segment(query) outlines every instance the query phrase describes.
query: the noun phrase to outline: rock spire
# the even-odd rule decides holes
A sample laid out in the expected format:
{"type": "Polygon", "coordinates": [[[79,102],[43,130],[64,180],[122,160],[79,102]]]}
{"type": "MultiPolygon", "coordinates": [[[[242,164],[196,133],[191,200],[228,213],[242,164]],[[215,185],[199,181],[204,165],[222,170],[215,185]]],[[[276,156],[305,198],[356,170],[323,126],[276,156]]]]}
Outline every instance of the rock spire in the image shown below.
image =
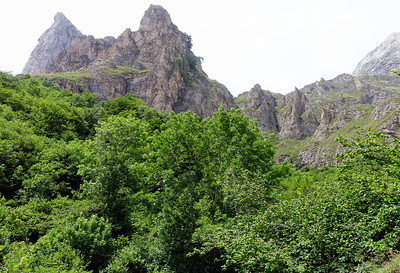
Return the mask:
{"type": "Polygon", "coordinates": [[[385,41],[372,51],[367,54],[360,62],[357,66],[353,73],[353,76],[363,76],[384,75],[388,75],[393,74],[387,70],[392,69],[397,71],[400,70],[400,32],[396,32],[388,36],[385,41]]]}
{"type": "Polygon", "coordinates": [[[63,13],[58,12],[54,18],[54,22],[50,28],[44,32],[42,36],[38,39],[38,44],[31,54],[31,55],[22,72],[23,73],[37,74],[53,72],[56,66],[55,59],[57,55],[68,47],[73,39],[83,35],[66,17],[63,13]]]}

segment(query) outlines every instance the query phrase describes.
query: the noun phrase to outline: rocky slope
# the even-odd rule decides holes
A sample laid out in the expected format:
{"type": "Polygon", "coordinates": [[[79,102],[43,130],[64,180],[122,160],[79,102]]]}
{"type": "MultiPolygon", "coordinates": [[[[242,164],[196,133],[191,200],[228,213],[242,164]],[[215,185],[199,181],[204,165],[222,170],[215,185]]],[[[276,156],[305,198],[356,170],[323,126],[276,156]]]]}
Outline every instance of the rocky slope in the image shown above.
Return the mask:
{"type": "Polygon", "coordinates": [[[33,74],[54,72],[57,68],[58,64],[56,61],[56,57],[70,45],[74,38],[82,36],[82,33],[61,13],[57,13],[54,18],[54,23],[39,39],[38,44],[31,54],[30,58],[23,69],[23,73],[28,73],[33,74]]]}
{"type": "Polygon", "coordinates": [[[170,16],[166,10],[160,6],[151,5],[142,18],[139,30],[135,31],[127,29],[117,38],[109,37],[101,39],[96,39],[92,36],[82,35],[65,16],[59,13],[55,16],[55,22],[40,38],[37,46],[33,52],[24,69],[24,73],[36,74],[40,77],[54,81],[64,88],[79,92],[88,91],[97,93],[101,98],[106,99],[129,93],[135,94],[142,98],[148,105],[162,111],[174,110],[179,112],[189,110],[203,116],[209,116],[221,105],[229,109],[235,106],[233,98],[229,91],[223,85],[209,79],[201,67],[201,58],[195,56],[191,50],[191,37],[180,31],[172,22],[170,16]]]}
{"type": "Polygon", "coordinates": [[[332,160],[331,156],[338,151],[338,145],[334,139],[339,135],[353,135],[360,129],[376,128],[393,137],[400,137],[400,77],[388,71],[388,69],[400,70],[400,33],[393,33],[380,45],[368,54],[358,65],[353,74],[342,74],[331,80],[321,80],[290,93],[284,96],[271,93],[262,89],[258,84],[250,91],[240,95],[235,99],[237,104],[245,114],[259,122],[261,128],[267,133],[276,135],[278,142],[277,161],[291,161],[294,165],[301,166],[305,165],[322,166],[328,161],[332,160]]]}
{"type": "MultiPolygon", "coordinates": [[[[275,133],[279,132],[280,128],[278,121],[276,108],[278,104],[277,105],[277,100],[271,92],[269,91],[262,90],[260,85],[256,84],[250,91],[240,94],[235,100],[237,105],[241,109],[242,113],[252,118],[257,120],[261,130],[265,131],[269,131],[275,133]]],[[[279,96],[279,94],[275,94],[275,96],[279,96]]]]}
{"type": "Polygon", "coordinates": [[[389,35],[385,41],[372,51],[367,54],[360,62],[357,66],[353,73],[354,76],[359,76],[386,75],[390,75],[389,69],[399,71],[400,69],[400,33],[393,33],[389,35]]]}
{"type": "Polygon", "coordinates": [[[397,138],[400,128],[400,77],[387,73],[387,68],[400,69],[400,33],[393,33],[379,46],[361,61],[352,75],[342,74],[331,80],[321,80],[285,95],[276,94],[262,89],[257,83],[251,90],[240,95],[234,100],[229,91],[221,84],[208,78],[201,66],[201,59],[191,51],[191,37],[181,31],[173,24],[167,11],[160,6],[152,5],[146,12],[137,31],[126,29],[118,38],[108,37],[100,39],[81,34],[64,15],[57,13],[53,26],[43,34],[25,67],[24,71],[52,81],[64,88],[79,92],[89,91],[97,93],[103,100],[129,93],[138,95],[149,105],[159,110],[180,112],[189,110],[203,117],[209,116],[221,105],[228,109],[238,107],[251,118],[257,120],[262,130],[267,134],[276,134],[279,145],[277,152],[278,161],[288,160],[299,166],[307,165],[322,166],[330,159],[325,155],[334,154],[338,148],[334,140],[338,134],[352,134],[359,128],[375,127],[397,138]]]}
{"type": "Polygon", "coordinates": [[[262,89],[258,84],[250,92],[246,92],[236,97],[236,102],[245,114],[259,122],[261,128],[268,133],[273,133],[277,136],[278,144],[277,157],[278,161],[290,161],[297,166],[309,165],[320,167],[332,159],[328,156],[337,153],[338,146],[335,139],[338,134],[344,135],[353,134],[360,129],[377,128],[390,135],[397,137],[400,131],[400,76],[371,76],[355,77],[349,74],[342,74],[331,80],[321,80],[290,93],[285,96],[271,93],[262,89]]]}

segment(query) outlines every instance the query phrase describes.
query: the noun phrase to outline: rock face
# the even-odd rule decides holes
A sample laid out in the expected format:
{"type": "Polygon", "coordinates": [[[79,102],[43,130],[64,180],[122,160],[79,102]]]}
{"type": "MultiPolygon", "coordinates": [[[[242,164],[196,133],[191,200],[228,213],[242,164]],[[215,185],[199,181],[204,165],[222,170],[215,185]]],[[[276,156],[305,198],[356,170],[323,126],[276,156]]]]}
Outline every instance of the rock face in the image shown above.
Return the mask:
{"type": "Polygon", "coordinates": [[[57,68],[56,57],[71,44],[72,40],[77,37],[82,36],[81,32],[61,13],[57,13],[54,18],[54,23],[39,39],[38,44],[32,53],[30,58],[23,69],[23,73],[27,73],[34,74],[54,72],[57,68]]]}
{"type": "Polygon", "coordinates": [[[162,111],[174,110],[179,112],[189,110],[203,116],[209,116],[221,105],[228,109],[235,107],[233,97],[223,85],[210,80],[202,69],[201,64],[201,59],[193,54],[191,50],[191,37],[180,31],[173,23],[167,11],[160,6],[151,5],[142,18],[139,30],[135,31],[127,29],[117,38],[109,37],[101,39],[96,39],[92,36],[82,35],[64,16],[57,14],[53,26],[43,34],[25,67],[24,73],[38,74],[47,73],[58,73],[53,80],[62,86],[67,87],[74,91],[91,91],[96,93],[103,99],[108,99],[120,95],[130,93],[138,95],[150,106],[162,111]],[[80,74],[80,82],[72,84],[67,76],[63,82],[63,73],[72,73],[80,74]]]}
{"type": "Polygon", "coordinates": [[[279,122],[281,130],[280,135],[282,139],[301,139],[313,135],[318,125],[318,123],[315,117],[310,108],[307,107],[308,101],[307,97],[301,92],[296,87],[296,90],[288,96],[286,109],[282,111],[279,117],[279,122]]]}
{"type": "Polygon", "coordinates": [[[278,161],[290,161],[296,166],[309,165],[319,167],[332,159],[326,156],[337,152],[338,146],[334,139],[336,135],[354,134],[358,129],[373,127],[393,136],[400,136],[400,77],[394,76],[371,76],[357,77],[347,74],[342,74],[331,80],[321,80],[294,91],[284,96],[262,90],[259,85],[255,85],[250,92],[246,92],[236,97],[236,102],[244,114],[258,121],[261,129],[269,133],[274,133],[280,141],[279,147],[277,151],[278,161]]]}
{"type": "Polygon", "coordinates": [[[240,95],[235,100],[238,106],[242,111],[242,113],[248,116],[252,119],[256,119],[259,125],[261,130],[276,133],[279,131],[280,127],[278,123],[276,107],[278,102],[271,92],[262,90],[260,85],[256,84],[251,90],[240,95]]]}
{"type": "Polygon", "coordinates": [[[28,73],[51,80],[64,88],[78,92],[90,91],[96,93],[104,100],[129,93],[138,95],[149,105],[159,110],[180,112],[189,110],[203,117],[210,116],[221,104],[227,109],[239,107],[245,115],[258,121],[261,130],[268,134],[275,134],[281,142],[277,151],[278,161],[289,160],[295,165],[300,166],[306,165],[321,166],[328,160],[324,154],[335,154],[337,147],[334,143],[335,135],[353,132],[359,127],[364,128],[375,127],[392,136],[398,136],[400,129],[400,77],[387,73],[388,68],[400,70],[400,33],[394,33],[361,61],[352,75],[342,74],[331,80],[322,79],[286,95],[275,94],[264,90],[257,83],[251,90],[240,95],[234,100],[227,88],[215,80],[210,80],[201,67],[201,58],[195,56],[191,49],[191,37],[181,31],[173,23],[167,11],[160,6],[151,5],[145,14],[137,31],[126,29],[118,38],[108,37],[101,39],[81,34],[63,14],[57,13],[53,26],[40,37],[38,46],[34,50],[24,69],[24,73],[28,73]]]}
{"type": "Polygon", "coordinates": [[[397,70],[396,71],[400,70],[400,33],[391,33],[385,41],[372,51],[367,54],[361,61],[357,66],[353,73],[354,76],[388,75],[392,74],[387,69],[397,70]]]}

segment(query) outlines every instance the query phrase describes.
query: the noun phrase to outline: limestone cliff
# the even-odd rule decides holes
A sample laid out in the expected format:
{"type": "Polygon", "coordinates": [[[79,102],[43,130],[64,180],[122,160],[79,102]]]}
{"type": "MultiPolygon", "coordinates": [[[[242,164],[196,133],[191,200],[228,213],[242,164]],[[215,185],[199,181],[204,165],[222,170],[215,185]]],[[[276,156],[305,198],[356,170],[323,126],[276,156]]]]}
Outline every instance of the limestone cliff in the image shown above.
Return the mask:
{"type": "Polygon", "coordinates": [[[386,75],[390,75],[389,69],[398,71],[400,68],[400,33],[393,33],[389,35],[385,41],[372,51],[367,54],[360,62],[357,66],[353,73],[354,76],[359,76],[386,75]]]}
{"type": "Polygon", "coordinates": [[[209,79],[201,67],[201,58],[195,56],[191,49],[191,37],[179,30],[177,26],[173,24],[168,12],[160,6],[151,5],[142,18],[139,30],[126,29],[118,38],[108,37],[101,39],[96,39],[92,36],[83,35],[63,16],[57,14],[54,24],[43,34],[25,67],[24,73],[38,74],[59,84],[63,87],[79,92],[86,91],[96,92],[103,100],[129,93],[136,94],[150,106],[162,111],[183,111],[190,110],[202,116],[209,116],[221,105],[228,109],[235,107],[233,98],[229,91],[223,85],[209,79]],[[72,81],[70,76],[72,72],[77,76],[72,81]]]}
{"type": "Polygon", "coordinates": [[[97,93],[102,99],[108,99],[129,93],[138,95],[149,105],[159,110],[180,112],[189,110],[203,117],[210,116],[221,105],[228,109],[239,107],[244,114],[257,121],[264,132],[276,134],[279,144],[277,152],[278,161],[289,160],[298,166],[306,165],[321,166],[328,160],[324,154],[334,154],[337,150],[337,145],[334,140],[337,135],[351,133],[360,128],[374,127],[394,136],[398,136],[400,128],[400,77],[386,73],[387,68],[400,69],[400,33],[393,34],[360,62],[353,75],[343,74],[331,80],[322,79],[285,95],[275,94],[263,89],[257,84],[249,91],[238,96],[235,100],[224,85],[208,78],[201,65],[201,58],[195,56],[191,49],[192,42],[190,36],[182,32],[173,23],[167,11],[160,6],[151,5],[144,15],[137,31],[126,29],[118,38],[108,37],[100,39],[81,34],[64,15],[58,13],[52,26],[43,34],[25,67],[24,72],[34,74],[38,77],[49,79],[64,88],[79,92],[89,91],[97,93]]]}
{"type": "Polygon", "coordinates": [[[56,57],[64,50],[68,48],[74,38],[82,36],[81,32],[61,13],[57,13],[54,18],[54,24],[38,39],[38,44],[31,54],[31,55],[23,70],[23,73],[29,73],[34,74],[54,72],[57,70],[58,64],[56,61],[56,57]]]}
{"type": "Polygon", "coordinates": [[[310,165],[318,167],[333,159],[328,156],[336,153],[338,148],[335,138],[338,134],[345,135],[352,134],[360,129],[377,128],[392,136],[399,136],[400,128],[400,77],[394,76],[371,76],[357,77],[347,74],[342,74],[331,80],[321,80],[290,93],[275,100],[275,106],[270,110],[262,112],[257,112],[261,105],[271,105],[271,97],[259,95],[261,88],[257,85],[249,92],[245,92],[236,98],[237,103],[244,113],[259,121],[261,128],[274,128],[279,140],[279,147],[277,151],[277,161],[290,161],[296,166],[310,165]],[[268,118],[272,112],[273,119],[268,118]]]}
{"type": "Polygon", "coordinates": [[[294,92],[290,93],[288,96],[286,107],[282,110],[278,118],[280,129],[281,127],[280,135],[282,139],[301,139],[313,135],[318,124],[315,116],[311,109],[307,107],[308,103],[308,99],[300,90],[296,88],[294,92]]]}
{"type": "Polygon", "coordinates": [[[258,83],[248,92],[243,93],[236,98],[235,101],[239,108],[241,109],[242,113],[257,121],[260,127],[260,129],[267,132],[276,133],[278,132],[280,128],[277,117],[277,110],[276,112],[277,101],[271,92],[262,90],[260,85],[258,83]]]}

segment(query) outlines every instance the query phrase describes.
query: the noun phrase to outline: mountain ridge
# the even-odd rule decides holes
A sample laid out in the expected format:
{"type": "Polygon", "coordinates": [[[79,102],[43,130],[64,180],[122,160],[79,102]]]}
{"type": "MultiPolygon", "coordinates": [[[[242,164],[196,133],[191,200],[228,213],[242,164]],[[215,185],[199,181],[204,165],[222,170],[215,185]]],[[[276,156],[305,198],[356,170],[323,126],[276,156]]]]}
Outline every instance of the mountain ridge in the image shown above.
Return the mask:
{"type": "MultiPolygon", "coordinates": [[[[177,26],[173,24],[169,14],[164,8],[158,5],[151,5],[145,12],[137,32],[128,28],[117,38],[108,37],[96,40],[93,36],[79,35],[72,38],[65,32],[52,39],[48,38],[52,34],[60,34],[55,27],[59,25],[57,20],[39,39],[39,43],[33,52],[24,70],[54,81],[63,87],[77,92],[88,91],[96,93],[103,99],[109,99],[116,96],[130,93],[138,95],[150,106],[161,111],[169,111],[174,110],[183,111],[190,110],[197,113],[201,116],[210,116],[221,105],[228,109],[234,107],[233,97],[226,87],[221,84],[214,84],[203,70],[201,66],[201,58],[195,56],[191,49],[191,37],[179,30],[177,26]],[[62,77],[62,73],[74,72],[88,75],[76,83],[62,77]],[[44,64],[40,61],[41,51],[47,50],[48,54],[42,57],[51,60],[54,64],[41,70],[44,64]],[[55,48],[58,44],[51,47],[53,40],[58,40],[64,41],[63,46],[55,48]],[[59,74],[51,78],[54,73],[59,74]],[[190,102],[185,98],[191,98],[190,102]]],[[[70,21],[63,21],[65,30],[70,25],[70,21]]]]}
{"type": "Polygon", "coordinates": [[[33,51],[29,59],[25,65],[22,72],[24,74],[32,74],[47,73],[53,70],[55,60],[54,55],[58,54],[68,47],[73,39],[83,35],[67,18],[63,13],[59,12],[54,17],[54,22],[50,28],[44,32],[42,36],[38,39],[38,44],[33,51]]]}
{"type": "Polygon", "coordinates": [[[395,56],[400,55],[400,34],[393,34],[361,61],[353,74],[342,74],[330,80],[322,79],[285,95],[273,93],[262,89],[258,83],[251,90],[238,95],[235,99],[223,84],[208,78],[201,65],[201,58],[196,56],[191,50],[192,43],[191,36],[182,32],[174,25],[168,12],[160,6],[151,5],[141,20],[139,29],[135,32],[128,28],[118,38],[108,37],[98,39],[81,33],[68,20],[58,13],[51,28],[44,33],[27,64],[28,71],[47,71],[34,76],[53,81],[62,87],[77,92],[96,92],[102,100],[130,93],[137,95],[148,105],[158,110],[181,112],[189,110],[203,117],[211,116],[221,105],[227,109],[238,108],[248,117],[257,121],[262,131],[267,135],[274,134],[279,141],[278,160],[289,160],[299,166],[303,165],[322,166],[326,161],[324,154],[334,154],[336,147],[332,142],[337,132],[350,133],[354,131],[358,122],[366,129],[368,124],[396,136],[400,132],[399,114],[400,78],[390,74],[384,66],[389,63],[400,63],[395,56]],[[50,35],[61,34],[65,36],[59,44],[51,46],[55,38],[50,35]],[[51,53],[41,57],[34,54],[46,50],[51,53]],[[46,66],[46,60],[54,63],[46,66]]]}
{"type": "Polygon", "coordinates": [[[353,73],[354,76],[362,76],[385,75],[390,75],[391,72],[388,70],[400,70],[400,32],[396,32],[391,34],[377,47],[366,55],[358,64],[353,73]]]}

